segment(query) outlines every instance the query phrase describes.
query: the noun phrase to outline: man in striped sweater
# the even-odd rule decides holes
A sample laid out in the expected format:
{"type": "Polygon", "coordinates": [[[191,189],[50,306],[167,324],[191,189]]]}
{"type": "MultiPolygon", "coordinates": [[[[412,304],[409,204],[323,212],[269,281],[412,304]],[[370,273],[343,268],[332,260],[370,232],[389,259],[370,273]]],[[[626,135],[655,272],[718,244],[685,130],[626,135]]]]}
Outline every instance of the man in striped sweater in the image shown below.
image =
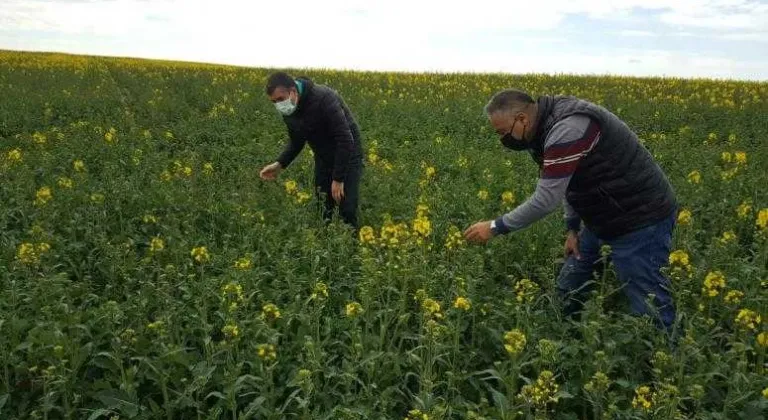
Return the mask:
{"type": "Polygon", "coordinates": [[[651,315],[655,321],[670,330],[676,317],[668,280],[660,273],[669,256],[677,206],[674,192],[664,173],[630,128],[615,115],[601,106],[569,96],[543,96],[535,100],[520,90],[505,90],[495,94],[486,107],[490,122],[507,148],[528,151],[540,168],[540,176],[534,194],[520,206],[494,220],[476,223],[465,231],[466,240],[476,243],[485,243],[494,236],[506,234],[525,228],[553,211],[562,203],[564,207],[567,236],[565,243],[566,262],[558,279],[558,290],[563,301],[565,314],[570,316],[578,313],[586,296],[594,287],[593,279],[602,244],[611,246],[611,257],[633,313],[651,315]]]}

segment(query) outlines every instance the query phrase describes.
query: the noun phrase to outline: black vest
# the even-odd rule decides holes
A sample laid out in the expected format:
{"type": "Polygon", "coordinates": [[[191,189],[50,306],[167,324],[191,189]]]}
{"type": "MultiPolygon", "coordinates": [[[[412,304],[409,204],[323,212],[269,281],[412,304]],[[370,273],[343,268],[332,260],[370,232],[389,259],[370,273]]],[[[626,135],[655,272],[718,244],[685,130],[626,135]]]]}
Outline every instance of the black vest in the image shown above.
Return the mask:
{"type": "Polygon", "coordinates": [[[556,123],[571,115],[580,114],[589,116],[600,125],[601,134],[597,144],[587,156],[582,157],[569,183],[565,197],[589,229],[602,239],[612,239],[656,223],[670,216],[677,208],[675,193],[667,178],[650,153],[640,142],[636,134],[618,117],[601,106],[569,96],[543,96],[538,99],[538,124],[535,139],[531,141],[531,154],[541,168],[543,164],[543,147],[550,131],[556,123]]]}

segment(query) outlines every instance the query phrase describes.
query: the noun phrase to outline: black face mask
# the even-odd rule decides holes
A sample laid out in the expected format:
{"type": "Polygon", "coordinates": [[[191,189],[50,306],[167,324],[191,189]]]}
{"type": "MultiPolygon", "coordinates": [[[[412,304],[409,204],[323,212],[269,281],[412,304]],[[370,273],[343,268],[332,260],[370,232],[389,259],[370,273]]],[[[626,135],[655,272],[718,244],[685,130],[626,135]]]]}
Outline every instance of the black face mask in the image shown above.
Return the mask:
{"type": "MultiPolygon", "coordinates": [[[[501,138],[501,142],[503,146],[512,150],[519,151],[528,149],[528,143],[523,139],[518,139],[513,136],[512,133],[518,120],[515,120],[512,127],[510,131],[501,138]]],[[[524,125],[523,134],[526,128],[524,125]]]]}

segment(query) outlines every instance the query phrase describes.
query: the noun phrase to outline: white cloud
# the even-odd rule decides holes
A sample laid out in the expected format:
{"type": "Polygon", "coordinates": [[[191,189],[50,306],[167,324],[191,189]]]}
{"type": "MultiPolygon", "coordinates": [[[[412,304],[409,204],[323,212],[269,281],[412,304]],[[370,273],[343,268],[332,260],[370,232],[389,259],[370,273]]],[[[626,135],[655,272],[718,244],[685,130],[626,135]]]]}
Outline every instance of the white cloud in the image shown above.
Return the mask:
{"type": "Polygon", "coordinates": [[[683,2],[678,3],[668,11],[661,14],[661,21],[666,24],[692,27],[716,29],[762,29],[768,26],[768,4],[764,2],[751,0],[710,0],[687,4],[683,2]]]}
{"type": "Polygon", "coordinates": [[[307,32],[321,36],[328,32],[370,36],[378,31],[386,31],[386,35],[396,39],[400,36],[421,37],[503,28],[543,31],[555,28],[569,15],[582,14],[595,19],[607,19],[630,15],[632,11],[641,10],[660,12],[660,21],[678,26],[735,28],[739,29],[762,28],[768,26],[768,4],[744,0],[618,0],[609,1],[573,0],[551,0],[544,2],[511,2],[507,0],[480,0],[449,5],[444,0],[371,0],[363,2],[348,0],[295,0],[289,3],[245,0],[120,0],[82,1],[4,0],[0,12],[0,21],[5,29],[44,29],[65,33],[104,35],[126,35],[152,27],[160,34],[167,30],[198,34],[206,33],[214,37],[222,33],[273,35],[283,29],[283,36],[294,37],[288,31],[303,35],[307,32]]]}
{"type": "Polygon", "coordinates": [[[619,35],[627,37],[653,37],[658,36],[658,34],[650,31],[636,30],[623,30],[619,32],[619,35]]]}
{"type": "MultiPolygon", "coordinates": [[[[610,52],[586,57],[582,54],[569,54],[567,45],[562,46],[564,53],[543,50],[536,54],[532,53],[543,45],[554,46],[552,39],[559,37],[567,44],[567,36],[557,31],[568,16],[578,14],[599,20],[636,19],[634,12],[641,10],[656,12],[654,20],[671,25],[679,37],[703,27],[738,29],[738,32],[709,31],[708,36],[741,41],[759,41],[759,35],[768,25],[768,5],[748,0],[618,0],[611,1],[557,0],[518,3],[505,0],[478,0],[455,5],[436,0],[372,0],[363,2],[351,0],[295,0],[289,3],[245,0],[112,0],[88,1],[2,0],[0,15],[0,45],[21,49],[38,49],[109,55],[122,55],[278,67],[337,67],[362,69],[522,71],[647,74],[708,75],[730,74],[737,71],[755,72],[736,62],[720,62],[721,68],[711,63],[698,61],[680,53],[675,56],[640,50],[621,58],[610,52]],[[514,37],[493,35],[514,30],[514,37]],[[461,40],[479,40],[475,44],[461,40]]],[[[669,36],[643,29],[621,30],[620,35],[631,37],[669,36]]]]}
{"type": "MultiPolygon", "coordinates": [[[[731,33],[723,35],[723,38],[726,39],[736,41],[747,41],[764,42],[768,42],[768,32],[740,32],[736,33],[731,33]]],[[[764,54],[768,54],[767,50],[764,54]]]]}

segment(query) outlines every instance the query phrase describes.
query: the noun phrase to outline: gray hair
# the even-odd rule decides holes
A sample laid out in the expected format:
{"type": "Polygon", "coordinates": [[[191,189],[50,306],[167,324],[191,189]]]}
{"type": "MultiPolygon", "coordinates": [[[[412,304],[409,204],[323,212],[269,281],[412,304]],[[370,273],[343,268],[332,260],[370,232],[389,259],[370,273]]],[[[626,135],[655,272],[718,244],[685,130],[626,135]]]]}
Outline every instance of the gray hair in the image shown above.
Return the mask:
{"type": "Polygon", "coordinates": [[[522,110],[535,103],[534,99],[530,95],[523,91],[515,89],[507,89],[498,92],[493,96],[484,108],[487,115],[491,115],[500,111],[515,111],[522,110]]]}

